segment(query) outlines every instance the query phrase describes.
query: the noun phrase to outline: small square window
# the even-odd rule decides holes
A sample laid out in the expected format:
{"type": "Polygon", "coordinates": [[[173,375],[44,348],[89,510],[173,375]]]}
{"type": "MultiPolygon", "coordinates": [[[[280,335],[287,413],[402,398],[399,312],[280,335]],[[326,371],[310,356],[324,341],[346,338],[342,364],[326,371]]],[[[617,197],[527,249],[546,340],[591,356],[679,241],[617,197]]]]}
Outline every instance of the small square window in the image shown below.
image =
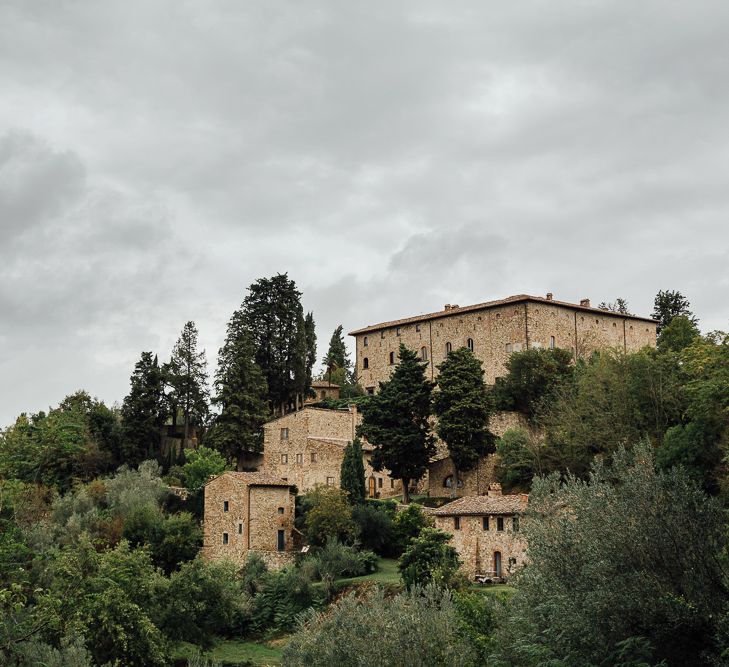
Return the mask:
{"type": "Polygon", "coordinates": [[[415,328],[416,332],[420,332],[421,328],[420,329],[420,324],[416,324],[415,328]]]}
{"type": "Polygon", "coordinates": [[[284,509],[283,507],[279,507],[278,509],[278,513],[279,515],[283,515],[284,513],[284,509]]]}
{"type": "Polygon", "coordinates": [[[456,530],[460,530],[461,526],[461,521],[460,517],[456,516],[455,518],[454,516],[454,529],[456,530]]]}
{"type": "Polygon", "coordinates": [[[299,453],[297,454],[296,455],[296,463],[298,464],[302,464],[303,462],[303,454],[299,453]]]}
{"type": "Polygon", "coordinates": [[[287,464],[288,462],[288,455],[286,454],[282,454],[281,457],[281,463],[283,464],[287,464]]]}
{"type": "Polygon", "coordinates": [[[317,461],[317,454],[316,452],[312,452],[310,455],[310,459],[311,463],[316,463],[317,461]]]}
{"type": "Polygon", "coordinates": [[[504,531],[504,521],[503,517],[497,517],[497,531],[504,531]]]}
{"type": "Polygon", "coordinates": [[[229,542],[229,536],[227,532],[224,532],[222,535],[222,543],[223,545],[227,545],[229,542]]]}
{"type": "Polygon", "coordinates": [[[366,389],[368,395],[374,395],[374,387],[368,387],[367,390],[366,389]]]}
{"type": "Polygon", "coordinates": [[[229,510],[229,500],[228,502],[227,500],[223,502],[223,510],[224,512],[228,512],[229,510]]]}
{"type": "Polygon", "coordinates": [[[280,439],[283,440],[288,440],[289,438],[289,429],[287,428],[281,428],[280,431],[280,439]]]}
{"type": "Polygon", "coordinates": [[[510,343],[506,343],[506,351],[507,353],[511,353],[512,351],[512,344],[510,343]]]}
{"type": "Polygon", "coordinates": [[[330,486],[334,486],[334,477],[327,477],[326,482],[327,485],[330,486]]]}
{"type": "Polygon", "coordinates": [[[490,528],[489,527],[489,518],[488,516],[484,516],[482,520],[482,529],[487,532],[490,528]]]}

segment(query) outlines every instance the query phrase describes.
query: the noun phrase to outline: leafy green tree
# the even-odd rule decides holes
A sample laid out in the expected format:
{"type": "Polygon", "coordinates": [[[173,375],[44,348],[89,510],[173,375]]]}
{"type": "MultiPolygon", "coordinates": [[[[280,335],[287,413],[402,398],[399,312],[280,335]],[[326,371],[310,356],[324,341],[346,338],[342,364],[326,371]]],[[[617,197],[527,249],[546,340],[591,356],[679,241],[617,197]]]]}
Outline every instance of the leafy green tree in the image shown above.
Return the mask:
{"type": "Polygon", "coordinates": [[[619,297],[613,302],[601,302],[598,306],[598,308],[621,314],[631,315],[627,301],[623,298],[619,297]]]}
{"type": "Polygon", "coordinates": [[[372,465],[375,470],[389,469],[391,477],[402,480],[403,504],[409,504],[409,484],[423,476],[435,448],[430,424],[432,384],[426,379],[425,372],[426,364],[420,363],[415,352],[400,344],[399,361],[390,380],[379,384],[379,392],[363,405],[363,420],[357,430],[357,435],[365,438],[374,445],[372,465]]]}
{"type": "Polygon", "coordinates": [[[686,316],[692,324],[698,325],[698,320],[693,314],[690,309],[690,303],[687,298],[677,291],[658,291],[654,301],[654,310],[652,314],[653,318],[658,321],[657,332],[659,337],[666,326],[667,327],[676,316],[686,316]]]}
{"type": "Polygon", "coordinates": [[[623,664],[618,658],[643,654],[644,664],[691,665],[716,664],[718,648],[714,640],[727,610],[727,575],[725,561],[719,557],[725,543],[725,521],[722,508],[679,468],[664,472],[655,470],[650,446],[640,445],[629,452],[622,448],[615,453],[611,466],[596,458],[587,483],[569,475],[563,484],[557,475],[535,479],[522,529],[529,546],[529,565],[518,573],[516,592],[508,604],[507,615],[496,636],[494,664],[524,667],[553,664],[569,666],[623,664]]]}
{"type": "Polygon", "coordinates": [[[722,453],[718,441],[718,434],[715,429],[705,422],[698,421],[671,427],[666,432],[661,445],[656,452],[656,464],[661,468],[668,469],[678,465],[703,484],[705,490],[710,493],[716,493],[719,489],[718,469],[722,461],[722,453]]]}
{"type": "MultiPolygon", "coordinates": [[[[267,383],[269,401],[274,412],[283,414],[298,403],[309,390],[305,378],[311,374],[311,330],[307,331],[307,326],[301,303],[301,293],[286,274],[278,274],[271,278],[261,278],[251,285],[240,310],[233,317],[241,317],[251,335],[254,360],[260,368],[267,383]]],[[[311,317],[309,326],[314,325],[311,317]]]]}
{"type": "Polygon", "coordinates": [[[425,528],[432,527],[432,520],[423,511],[422,507],[416,503],[412,503],[396,513],[393,522],[393,542],[394,550],[397,555],[402,554],[409,546],[413,539],[417,538],[425,528]]]}
{"type": "Polygon", "coordinates": [[[455,494],[458,486],[459,472],[471,470],[482,456],[495,451],[493,435],[487,430],[491,409],[491,402],[483,380],[484,372],[481,363],[466,347],[451,351],[439,366],[438,389],[434,394],[433,406],[434,412],[438,419],[436,429],[438,435],[447,446],[453,463],[454,475],[453,493],[455,494]]]}
{"type": "Polygon", "coordinates": [[[501,410],[517,410],[533,423],[541,411],[547,407],[557,394],[572,379],[572,355],[568,350],[557,349],[533,349],[513,353],[506,364],[507,374],[496,380],[494,394],[497,408],[501,410]]]}
{"type": "Polygon", "coordinates": [[[697,325],[688,317],[684,315],[677,315],[671,319],[670,323],[663,328],[657,342],[658,349],[662,351],[667,351],[680,352],[684,349],[692,344],[700,335],[697,325]]]}
{"type": "Polygon", "coordinates": [[[458,572],[461,562],[457,551],[449,543],[451,535],[434,528],[424,528],[418,537],[414,538],[399,560],[398,565],[403,581],[408,588],[418,585],[433,583],[444,586],[450,586],[456,581],[458,572]]]}
{"type": "Polygon", "coordinates": [[[142,352],[141,358],[135,365],[134,371],[130,379],[131,388],[122,405],[121,414],[123,427],[122,454],[125,463],[135,465],[146,459],[156,457],[159,453],[161,438],[161,428],[166,418],[163,397],[163,375],[158,363],[157,356],[149,352],[142,352]]]}
{"type": "Polygon", "coordinates": [[[228,467],[227,462],[217,450],[203,446],[199,446],[196,450],[189,450],[186,454],[186,461],[182,468],[182,475],[184,484],[187,489],[194,493],[200,491],[210,478],[218,475],[225,471],[228,467]]]}
{"type": "Polygon", "coordinates": [[[513,489],[528,490],[534,475],[541,472],[540,457],[542,447],[540,442],[534,447],[529,433],[522,429],[508,429],[497,441],[496,450],[498,457],[495,472],[497,478],[507,492],[513,489]]]}
{"type": "Polygon", "coordinates": [[[343,369],[348,372],[351,367],[351,363],[344,339],[343,334],[343,325],[338,325],[334,331],[330,340],[328,350],[322,361],[327,375],[338,369],[343,369]]]}
{"type": "Polygon", "coordinates": [[[198,554],[202,546],[203,538],[202,530],[190,512],[180,512],[166,517],[161,526],[161,530],[155,543],[152,544],[152,552],[153,562],[168,575],[176,570],[181,564],[193,560],[198,554]]]}
{"type": "MultiPolygon", "coordinates": [[[[397,542],[394,532],[393,520],[395,513],[394,502],[386,504],[372,501],[368,501],[352,507],[352,518],[356,528],[358,542],[362,545],[362,548],[371,550],[381,556],[388,557],[397,554],[397,542]]],[[[414,507],[413,503],[408,507],[414,507]]]]}
{"type": "Polygon", "coordinates": [[[365,472],[361,442],[358,437],[347,444],[341,466],[340,481],[340,488],[348,494],[347,496],[350,502],[357,503],[363,502],[366,496],[365,477],[365,472]]]}
{"type": "Polygon", "coordinates": [[[352,510],[345,492],[335,487],[325,486],[317,486],[307,494],[309,508],[305,515],[304,530],[307,541],[311,544],[320,546],[325,544],[329,539],[336,539],[341,542],[351,542],[355,536],[352,518],[352,510]]]}
{"type": "Polygon", "coordinates": [[[266,379],[255,361],[255,352],[250,334],[245,320],[240,312],[235,312],[228,324],[226,339],[219,353],[219,361],[214,383],[216,392],[212,402],[219,410],[206,437],[206,442],[236,463],[238,470],[243,470],[251,457],[261,452],[263,447],[263,424],[269,416],[266,379]]]}
{"type": "Polygon", "coordinates": [[[173,349],[170,361],[164,368],[164,377],[171,389],[168,399],[172,407],[172,413],[175,418],[177,411],[181,409],[184,425],[183,448],[187,449],[189,445],[190,425],[199,427],[205,424],[208,414],[207,362],[204,350],[198,352],[198,332],[194,322],[189,320],[185,325],[173,349]]]}

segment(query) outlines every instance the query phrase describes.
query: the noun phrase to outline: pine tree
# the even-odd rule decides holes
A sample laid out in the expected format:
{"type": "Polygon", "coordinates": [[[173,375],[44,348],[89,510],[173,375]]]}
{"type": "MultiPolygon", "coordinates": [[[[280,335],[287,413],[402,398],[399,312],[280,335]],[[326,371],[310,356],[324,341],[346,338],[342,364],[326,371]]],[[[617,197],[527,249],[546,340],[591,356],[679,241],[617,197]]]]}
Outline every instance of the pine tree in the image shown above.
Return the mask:
{"type": "Polygon", "coordinates": [[[402,480],[404,505],[409,503],[409,485],[412,480],[420,479],[425,472],[430,458],[434,452],[434,441],[429,422],[432,386],[426,378],[425,371],[427,364],[420,363],[416,354],[401,344],[399,352],[399,362],[390,380],[379,384],[379,391],[363,408],[363,420],[357,431],[357,435],[365,437],[374,445],[372,460],[373,468],[378,471],[387,468],[393,478],[402,480]]]}
{"type": "Polygon", "coordinates": [[[690,309],[690,302],[679,291],[658,291],[654,301],[654,310],[651,316],[658,321],[657,332],[659,336],[663,329],[669,325],[673,318],[679,315],[687,317],[693,325],[698,325],[698,320],[693,314],[690,309]]]}
{"type": "Polygon", "coordinates": [[[483,379],[484,371],[480,362],[468,348],[460,348],[449,353],[445,361],[439,365],[438,387],[433,400],[434,412],[438,419],[436,429],[438,435],[447,445],[454,466],[454,482],[451,493],[455,495],[458,487],[459,471],[467,471],[475,466],[481,456],[495,451],[495,439],[488,429],[488,422],[490,414],[490,401],[483,379]]]}
{"type": "Polygon", "coordinates": [[[254,349],[246,319],[240,311],[236,311],[228,324],[226,339],[219,353],[219,359],[214,384],[216,393],[212,402],[220,410],[206,438],[206,443],[222,452],[231,461],[235,461],[238,470],[242,470],[251,456],[261,452],[263,447],[263,425],[269,415],[267,398],[268,392],[264,375],[254,360],[254,349]]]}
{"type": "Polygon", "coordinates": [[[343,336],[343,326],[339,325],[334,331],[330,340],[329,347],[327,352],[323,359],[323,363],[328,374],[338,369],[344,369],[349,370],[351,365],[343,336]]]}
{"type": "Polygon", "coordinates": [[[142,352],[140,360],[136,364],[130,380],[131,387],[129,395],[124,399],[121,412],[122,420],[122,455],[125,463],[135,465],[147,458],[158,456],[160,445],[160,430],[166,418],[163,394],[163,376],[156,356],[149,352],[142,352]]]}
{"type": "Polygon", "coordinates": [[[313,368],[316,362],[317,347],[315,325],[313,313],[309,312],[306,316],[304,325],[306,344],[306,378],[305,397],[311,388],[313,377],[313,368]]]}
{"type": "Polygon", "coordinates": [[[340,480],[340,486],[342,490],[346,491],[351,502],[356,503],[364,501],[366,495],[365,472],[361,442],[358,437],[353,441],[349,442],[345,449],[344,456],[341,467],[340,480]]]}
{"type": "Polygon", "coordinates": [[[274,412],[283,414],[296,403],[301,393],[306,391],[307,341],[304,329],[306,324],[300,299],[301,295],[294,282],[285,274],[279,274],[271,278],[261,278],[251,285],[242,305],[242,315],[251,334],[255,360],[263,373],[267,383],[269,399],[274,412]]]}
{"type": "Polygon", "coordinates": [[[166,382],[172,388],[168,398],[174,410],[182,410],[184,425],[183,449],[188,448],[190,425],[203,426],[208,416],[207,364],[205,351],[197,351],[198,332],[194,322],[189,321],[184,326],[180,336],[173,349],[170,361],[164,368],[166,382]]]}

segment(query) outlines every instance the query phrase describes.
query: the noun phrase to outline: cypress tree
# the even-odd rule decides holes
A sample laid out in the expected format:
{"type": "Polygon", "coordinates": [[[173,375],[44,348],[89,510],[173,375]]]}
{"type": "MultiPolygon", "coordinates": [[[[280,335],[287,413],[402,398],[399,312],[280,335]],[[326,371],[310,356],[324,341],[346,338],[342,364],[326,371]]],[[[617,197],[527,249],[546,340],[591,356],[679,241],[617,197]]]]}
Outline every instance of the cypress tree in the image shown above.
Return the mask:
{"type": "Polygon", "coordinates": [[[483,379],[484,372],[481,363],[470,350],[464,347],[449,353],[446,359],[439,366],[438,389],[434,394],[434,412],[438,419],[436,429],[438,435],[446,444],[453,463],[454,473],[453,496],[457,492],[459,476],[459,471],[467,471],[474,467],[480,457],[495,450],[494,436],[488,431],[488,422],[491,410],[490,401],[483,379]]]}
{"type": "Polygon", "coordinates": [[[420,362],[415,352],[400,344],[399,361],[390,380],[379,384],[379,392],[363,405],[363,420],[357,431],[357,435],[365,437],[374,445],[372,460],[373,468],[378,471],[387,468],[393,478],[402,480],[404,505],[409,503],[409,485],[412,480],[420,479],[425,472],[430,458],[434,452],[434,440],[430,426],[432,384],[426,378],[425,371],[427,364],[420,362]]]}
{"type": "Polygon", "coordinates": [[[263,425],[269,415],[268,408],[266,379],[254,359],[254,349],[246,319],[240,311],[236,311],[228,324],[226,339],[219,353],[219,360],[214,383],[216,392],[212,402],[221,411],[214,419],[212,427],[206,438],[206,443],[219,450],[231,461],[235,461],[238,470],[242,470],[250,457],[261,452],[263,447],[263,425]]]}
{"type": "Polygon", "coordinates": [[[350,502],[355,503],[364,501],[366,495],[365,472],[361,443],[358,437],[348,443],[345,449],[344,456],[341,467],[340,480],[340,485],[341,489],[347,492],[350,502]]]}
{"type": "Polygon", "coordinates": [[[334,331],[330,340],[328,351],[322,360],[328,374],[338,369],[344,369],[349,370],[351,365],[343,336],[343,326],[339,325],[334,331]]]}

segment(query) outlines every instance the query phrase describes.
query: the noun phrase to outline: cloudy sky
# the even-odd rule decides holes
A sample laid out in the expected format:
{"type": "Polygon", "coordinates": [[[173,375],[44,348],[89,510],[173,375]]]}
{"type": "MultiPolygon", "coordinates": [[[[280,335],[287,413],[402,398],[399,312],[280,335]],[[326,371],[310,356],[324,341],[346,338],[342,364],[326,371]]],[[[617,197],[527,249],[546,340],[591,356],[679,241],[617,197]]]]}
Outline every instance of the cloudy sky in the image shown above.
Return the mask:
{"type": "Polygon", "coordinates": [[[134,362],[148,348],[166,358],[185,320],[196,320],[212,366],[228,319],[255,278],[287,271],[304,292],[304,305],[316,315],[321,355],[333,328],[341,322],[347,330],[373,322],[525,292],[567,300],[627,298],[635,313],[649,314],[658,289],[678,289],[689,297],[704,330],[729,327],[729,3],[702,1],[453,1],[150,0],[0,0],[0,427],[22,412],[46,408],[80,387],[110,403],[123,399],[134,362]]]}

